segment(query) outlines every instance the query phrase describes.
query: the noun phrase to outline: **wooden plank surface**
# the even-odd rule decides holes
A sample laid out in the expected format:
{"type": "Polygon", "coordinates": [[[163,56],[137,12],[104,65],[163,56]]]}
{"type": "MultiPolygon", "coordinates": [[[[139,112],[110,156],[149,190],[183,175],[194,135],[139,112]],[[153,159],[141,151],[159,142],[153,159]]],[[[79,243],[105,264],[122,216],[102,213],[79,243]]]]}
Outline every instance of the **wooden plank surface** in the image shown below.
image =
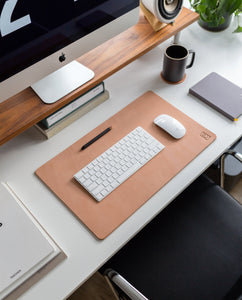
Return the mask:
{"type": "Polygon", "coordinates": [[[141,13],[139,23],[77,59],[81,63],[93,70],[95,73],[95,78],[55,103],[48,105],[43,103],[30,87],[5,101],[0,104],[0,145],[6,142],[32,126],[44,118],[70,102],[125,66],[177,33],[198,19],[198,15],[186,8],[183,8],[182,12],[175,21],[174,25],[169,24],[156,33],[141,13]]]}

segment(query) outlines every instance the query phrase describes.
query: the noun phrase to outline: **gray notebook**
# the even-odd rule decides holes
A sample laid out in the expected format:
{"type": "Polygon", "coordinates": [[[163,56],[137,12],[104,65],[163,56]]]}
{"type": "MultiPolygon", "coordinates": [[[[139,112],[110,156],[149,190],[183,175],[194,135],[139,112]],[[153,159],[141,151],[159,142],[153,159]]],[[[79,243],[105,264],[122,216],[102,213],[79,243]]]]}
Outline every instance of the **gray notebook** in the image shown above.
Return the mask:
{"type": "Polygon", "coordinates": [[[233,121],[239,117],[242,113],[242,88],[236,85],[215,72],[212,72],[192,87],[189,89],[189,93],[195,96],[209,105],[233,121]]]}

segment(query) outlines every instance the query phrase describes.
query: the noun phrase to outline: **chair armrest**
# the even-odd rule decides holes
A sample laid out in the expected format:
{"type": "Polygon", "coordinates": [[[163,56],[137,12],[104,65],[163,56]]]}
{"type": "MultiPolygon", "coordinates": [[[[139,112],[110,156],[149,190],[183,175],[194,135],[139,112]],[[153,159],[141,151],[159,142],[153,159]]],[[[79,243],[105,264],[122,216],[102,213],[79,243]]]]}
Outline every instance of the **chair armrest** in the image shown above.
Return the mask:
{"type": "Polygon", "coordinates": [[[234,150],[230,149],[226,151],[220,158],[220,185],[223,189],[224,187],[224,162],[226,155],[231,155],[236,158],[236,159],[242,163],[242,154],[234,150]]]}
{"type": "Polygon", "coordinates": [[[105,275],[114,283],[129,297],[133,300],[149,300],[133,286],[124,278],[117,272],[111,269],[109,269],[105,271],[105,275]]]}

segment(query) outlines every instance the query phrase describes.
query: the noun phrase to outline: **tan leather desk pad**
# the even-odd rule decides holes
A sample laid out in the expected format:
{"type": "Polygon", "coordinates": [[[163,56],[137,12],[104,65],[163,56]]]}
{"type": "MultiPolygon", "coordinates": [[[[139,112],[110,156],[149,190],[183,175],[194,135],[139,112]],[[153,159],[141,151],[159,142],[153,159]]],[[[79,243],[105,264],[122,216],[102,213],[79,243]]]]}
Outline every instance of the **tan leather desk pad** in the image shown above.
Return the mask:
{"type": "Polygon", "coordinates": [[[106,237],[130,216],[202,151],[215,140],[216,136],[211,132],[196,122],[151,91],[148,91],[116,114],[62,152],[39,168],[36,172],[39,177],[69,208],[100,240],[106,237]],[[105,198],[101,202],[97,202],[73,177],[75,173],[123,137],[137,126],[141,126],[166,146],[161,152],[105,198]],[[173,138],[153,123],[154,118],[163,113],[169,114],[181,122],[185,127],[187,131],[184,137],[179,140],[173,138]],[[83,151],[80,150],[82,146],[109,126],[112,126],[112,130],[83,151]]]}

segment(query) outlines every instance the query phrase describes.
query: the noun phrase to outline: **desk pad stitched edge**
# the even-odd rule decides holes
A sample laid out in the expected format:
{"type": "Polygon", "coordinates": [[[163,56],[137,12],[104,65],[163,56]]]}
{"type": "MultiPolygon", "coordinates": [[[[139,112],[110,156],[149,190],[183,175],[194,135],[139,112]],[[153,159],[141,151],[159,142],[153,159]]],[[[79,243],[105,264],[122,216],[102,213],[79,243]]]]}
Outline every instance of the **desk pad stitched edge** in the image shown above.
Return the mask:
{"type": "Polygon", "coordinates": [[[216,139],[216,135],[195,121],[151,91],[148,91],[113,116],[69,147],[36,170],[36,174],[59,198],[87,227],[97,238],[104,239],[136,211],[140,207],[147,201],[171,179],[200,153],[216,139]],[[102,202],[98,202],[72,177],[75,173],[131,131],[138,126],[141,126],[163,144],[166,146],[161,152],[105,198],[102,202]],[[186,130],[185,136],[179,140],[175,139],[153,123],[154,118],[163,113],[173,116],[185,126],[186,130]],[[105,129],[112,126],[112,130],[107,134],[83,151],[79,151],[83,145],[105,129]]]}

